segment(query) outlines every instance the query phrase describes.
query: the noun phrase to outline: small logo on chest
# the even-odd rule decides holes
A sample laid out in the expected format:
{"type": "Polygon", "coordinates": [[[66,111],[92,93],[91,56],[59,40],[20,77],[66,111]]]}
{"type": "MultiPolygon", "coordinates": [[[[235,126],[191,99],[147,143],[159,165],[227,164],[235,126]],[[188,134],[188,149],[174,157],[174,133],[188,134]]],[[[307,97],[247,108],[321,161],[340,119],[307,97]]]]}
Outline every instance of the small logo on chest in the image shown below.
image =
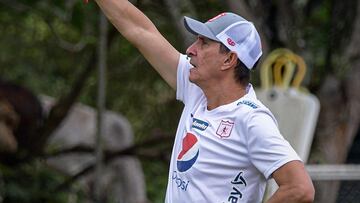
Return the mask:
{"type": "Polygon", "coordinates": [[[209,125],[210,124],[206,122],[195,118],[193,118],[192,127],[193,128],[203,131],[206,130],[206,129],[209,125]]]}
{"type": "Polygon", "coordinates": [[[234,122],[229,121],[225,120],[221,120],[221,121],[217,130],[216,133],[220,138],[225,138],[229,137],[232,131],[234,124],[234,122]]]}

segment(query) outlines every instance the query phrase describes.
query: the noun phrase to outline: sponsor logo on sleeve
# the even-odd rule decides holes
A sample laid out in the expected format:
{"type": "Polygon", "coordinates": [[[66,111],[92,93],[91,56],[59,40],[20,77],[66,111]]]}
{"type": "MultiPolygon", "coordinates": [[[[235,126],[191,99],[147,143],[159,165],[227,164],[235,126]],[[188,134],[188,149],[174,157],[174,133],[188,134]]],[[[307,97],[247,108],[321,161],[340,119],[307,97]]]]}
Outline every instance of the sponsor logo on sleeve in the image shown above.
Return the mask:
{"type": "Polygon", "coordinates": [[[243,104],[248,106],[254,109],[257,109],[259,106],[253,102],[252,101],[244,100],[237,103],[239,104],[236,105],[240,105],[243,104]]]}

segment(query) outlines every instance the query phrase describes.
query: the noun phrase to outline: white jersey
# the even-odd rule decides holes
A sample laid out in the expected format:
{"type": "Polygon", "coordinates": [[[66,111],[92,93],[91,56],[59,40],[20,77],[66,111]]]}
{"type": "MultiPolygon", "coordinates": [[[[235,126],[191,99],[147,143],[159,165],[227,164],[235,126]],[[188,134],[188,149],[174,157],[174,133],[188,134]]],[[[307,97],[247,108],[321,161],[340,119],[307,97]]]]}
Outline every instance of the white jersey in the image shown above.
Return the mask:
{"type": "Polygon", "coordinates": [[[170,203],[223,203],[227,202],[236,203],[258,203],[262,201],[267,180],[276,169],[290,161],[300,159],[288,142],[282,136],[278,130],[276,120],[269,110],[258,100],[251,85],[247,88],[247,94],[238,100],[211,110],[207,110],[207,102],[205,96],[200,88],[189,81],[190,63],[186,60],[186,56],[182,55],[179,61],[177,76],[177,99],[185,104],[177,131],[171,158],[167,191],[165,202],[170,203]]]}

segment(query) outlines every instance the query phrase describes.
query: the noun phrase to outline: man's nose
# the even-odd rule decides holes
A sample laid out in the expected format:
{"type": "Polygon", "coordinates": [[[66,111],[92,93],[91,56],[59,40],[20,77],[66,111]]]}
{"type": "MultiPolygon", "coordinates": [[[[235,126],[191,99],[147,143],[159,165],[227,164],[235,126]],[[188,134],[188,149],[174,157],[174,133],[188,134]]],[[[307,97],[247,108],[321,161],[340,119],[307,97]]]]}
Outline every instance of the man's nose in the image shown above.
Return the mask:
{"type": "Polygon", "coordinates": [[[196,42],[195,42],[189,46],[186,51],[186,53],[188,57],[195,56],[196,54],[196,49],[195,45],[196,47],[196,42]]]}

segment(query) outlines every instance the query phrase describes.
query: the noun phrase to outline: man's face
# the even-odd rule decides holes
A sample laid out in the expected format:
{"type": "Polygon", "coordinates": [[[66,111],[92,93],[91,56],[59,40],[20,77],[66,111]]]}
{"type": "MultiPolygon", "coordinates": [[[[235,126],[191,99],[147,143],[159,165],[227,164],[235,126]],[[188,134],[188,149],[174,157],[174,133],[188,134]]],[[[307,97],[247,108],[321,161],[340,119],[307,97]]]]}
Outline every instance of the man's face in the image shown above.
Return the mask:
{"type": "Polygon", "coordinates": [[[205,87],[211,85],[215,85],[219,80],[221,76],[221,67],[226,59],[226,54],[220,52],[220,43],[209,39],[202,36],[198,36],[197,40],[188,48],[186,52],[189,57],[191,57],[190,63],[194,66],[190,71],[189,80],[194,83],[201,87],[205,87]]]}

